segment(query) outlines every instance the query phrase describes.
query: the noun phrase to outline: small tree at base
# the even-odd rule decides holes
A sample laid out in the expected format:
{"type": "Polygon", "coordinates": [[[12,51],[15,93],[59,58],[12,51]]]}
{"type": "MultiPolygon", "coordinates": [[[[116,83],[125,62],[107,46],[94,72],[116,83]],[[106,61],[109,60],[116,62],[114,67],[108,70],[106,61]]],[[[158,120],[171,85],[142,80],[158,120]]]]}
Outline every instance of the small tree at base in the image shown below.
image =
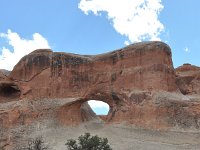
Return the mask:
{"type": "Polygon", "coordinates": [[[95,136],[91,136],[90,133],[85,133],[85,134],[78,137],[78,142],[77,144],[76,140],[71,139],[67,141],[68,142],[64,145],[67,145],[68,150],[112,150],[112,149],[109,144],[107,138],[101,138],[96,135],[95,136]]]}

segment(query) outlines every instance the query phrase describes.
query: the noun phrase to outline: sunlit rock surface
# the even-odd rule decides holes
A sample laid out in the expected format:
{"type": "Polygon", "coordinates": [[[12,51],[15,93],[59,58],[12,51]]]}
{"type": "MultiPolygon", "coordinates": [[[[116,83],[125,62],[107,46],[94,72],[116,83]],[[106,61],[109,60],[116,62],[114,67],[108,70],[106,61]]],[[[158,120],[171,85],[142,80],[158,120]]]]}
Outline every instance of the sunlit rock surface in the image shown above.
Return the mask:
{"type": "Polygon", "coordinates": [[[46,120],[57,126],[71,126],[78,125],[91,120],[100,118],[108,124],[124,123],[138,127],[148,129],[157,129],[161,130],[176,129],[193,129],[198,130],[200,126],[200,71],[199,67],[186,64],[176,69],[173,68],[172,57],[170,47],[164,43],[160,42],[144,42],[131,45],[124,48],[107,53],[98,55],[80,55],[68,53],[56,52],[46,49],[37,50],[22,58],[10,73],[0,72],[0,144],[8,149],[15,141],[16,136],[22,137],[23,133],[18,133],[10,132],[14,129],[29,125],[34,123],[46,127],[44,123],[40,124],[40,122],[46,120]],[[107,116],[97,116],[85,102],[92,99],[104,101],[110,106],[110,110],[107,116]]]}

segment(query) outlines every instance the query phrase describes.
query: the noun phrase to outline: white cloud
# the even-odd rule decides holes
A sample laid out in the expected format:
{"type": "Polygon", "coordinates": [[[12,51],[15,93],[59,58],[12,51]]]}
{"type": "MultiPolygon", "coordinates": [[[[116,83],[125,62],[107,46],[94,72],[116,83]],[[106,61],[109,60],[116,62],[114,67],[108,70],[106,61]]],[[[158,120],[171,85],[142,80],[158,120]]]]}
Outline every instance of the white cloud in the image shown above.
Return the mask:
{"type": "Polygon", "coordinates": [[[189,48],[187,47],[183,50],[187,53],[190,53],[191,52],[189,48]]]}
{"type": "Polygon", "coordinates": [[[130,44],[130,42],[129,41],[125,41],[124,43],[126,46],[130,44]]]}
{"type": "Polygon", "coordinates": [[[93,108],[104,108],[109,109],[109,105],[106,103],[101,101],[91,100],[87,102],[89,103],[88,104],[93,108]]]}
{"type": "Polygon", "coordinates": [[[50,47],[47,40],[41,35],[38,33],[34,33],[33,35],[33,39],[31,40],[21,38],[17,33],[13,32],[10,29],[6,32],[8,33],[0,33],[0,38],[2,38],[8,41],[8,43],[12,48],[13,49],[9,49],[5,47],[0,48],[1,53],[2,52],[0,56],[0,69],[3,69],[12,70],[14,66],[21,58],[36,49],[43,48],[50,48],[50,47]]]}
{"type": "MultiPolygon", "coordinates": [[[[163,24],[159,21],[158,16],[161,11],[164,7],[161,3],[161,0],[81,0],[79,4],[79,7],[87,16],[89,12],[93,12],[96,15],[101,15],[101,12],[106,12],[109,20],[111,20],[112,24],[116,31],[122,35],[127,36],[131,43],[132,42],[137,42],[145,40],[160,40],[159,35],[164,29],[164,28],[163,24]]],[[[126,45],[129,42],[125,42],[126,45]]]]}

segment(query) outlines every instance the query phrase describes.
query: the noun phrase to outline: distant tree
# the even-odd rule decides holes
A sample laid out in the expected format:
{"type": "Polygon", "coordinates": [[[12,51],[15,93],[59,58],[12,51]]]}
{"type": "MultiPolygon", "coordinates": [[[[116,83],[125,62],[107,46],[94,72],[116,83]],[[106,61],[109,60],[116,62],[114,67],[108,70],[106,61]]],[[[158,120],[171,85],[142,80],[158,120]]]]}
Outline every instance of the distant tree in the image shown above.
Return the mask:
{"type": "Polygon", "coordinates": [[[90,133],[85,133],[85,134],[78,137],[78,142],[77,144],[76,140],[72,139],[68,140],[66,144],[65,145],[67,146],[68,150],[112,150],[112,149],[109,144],[107,138],[101,138],[96,135],[97,136],[91,136],[90,133]]]}

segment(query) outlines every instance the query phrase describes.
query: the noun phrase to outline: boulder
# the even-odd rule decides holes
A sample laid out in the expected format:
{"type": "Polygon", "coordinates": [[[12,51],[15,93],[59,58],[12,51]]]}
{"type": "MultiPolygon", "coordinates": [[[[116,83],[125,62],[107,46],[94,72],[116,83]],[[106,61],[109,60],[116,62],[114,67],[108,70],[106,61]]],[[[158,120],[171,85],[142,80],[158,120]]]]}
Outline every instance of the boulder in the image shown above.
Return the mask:
{"type": "Polygon", "coordinates": [[[182,94],[186,95],[191,94],[189,95],[194,94],[200,94],[200,67],[195,66],[190,64],[185,64],[175,69],[176,75],[176,82],[179,88],[182,93],[182,94]]]}

